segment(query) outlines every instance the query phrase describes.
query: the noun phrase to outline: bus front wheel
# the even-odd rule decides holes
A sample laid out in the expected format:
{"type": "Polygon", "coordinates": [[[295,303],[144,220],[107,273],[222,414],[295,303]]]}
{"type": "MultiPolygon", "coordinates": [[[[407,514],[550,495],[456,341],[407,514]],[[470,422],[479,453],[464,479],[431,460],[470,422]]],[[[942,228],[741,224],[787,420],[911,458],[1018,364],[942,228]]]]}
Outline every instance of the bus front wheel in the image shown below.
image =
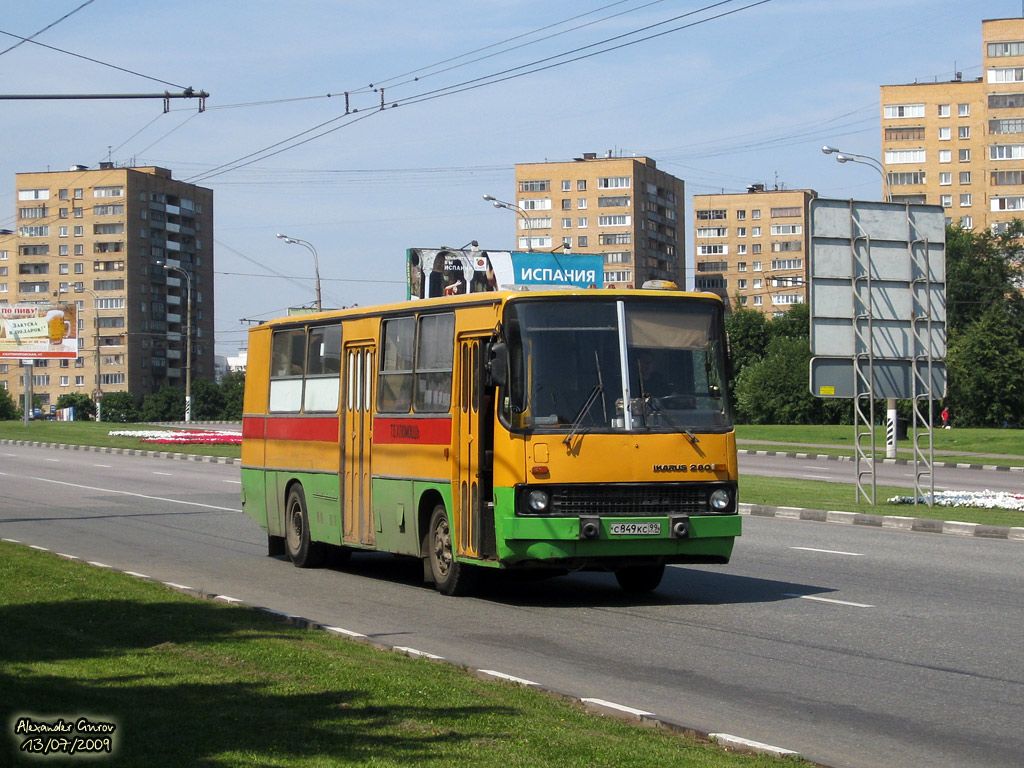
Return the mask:
{"type": "Polygon", "coordinates": [[[309,523],[304,491],[301,485],[296,484],[288,493],[285,512],[285,546],[288,557],[296,567],[303,568],[317,567],[322,563],[324,556],[324,547],[310,539],[309,523]]]}
{"type": "Polygon", "coordinates": [[[615,572],[615,576],[621,588],[625,591],[631,593],[637,593],[650,592],[657,588],[663,577],[665,568],[664,564],[644,566],[629,566],[620,568],[615,572]]]}
{"type": "Polygon", "coordinates": [[[431,571],[437,590],[443,594],[455,596],[467,594],[473,586],[473,566],[459,563],[455,558],[452,546],[452,537],[446,507],[440,503],[433,511],[430,521],[428,533],[428,555],[431,571]]]}

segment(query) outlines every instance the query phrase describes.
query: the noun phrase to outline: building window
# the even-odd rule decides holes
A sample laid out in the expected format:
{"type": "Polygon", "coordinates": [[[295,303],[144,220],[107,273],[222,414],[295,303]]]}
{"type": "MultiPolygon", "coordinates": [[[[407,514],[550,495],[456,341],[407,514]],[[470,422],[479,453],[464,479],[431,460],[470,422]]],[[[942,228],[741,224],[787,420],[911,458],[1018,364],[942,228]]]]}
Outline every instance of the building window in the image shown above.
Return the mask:
{"type": "Polygon", "coordinates": [[[747,279],[737,279],[737,288],[742,290],[747,288],[748,283],[747,279]]]}
{"type": "Polygon", "coordinates": [[[884,105],[884,115],[885,119],[925,117],[925,106],[922,102],[921,104],[889,105],[884,105]]]}
{"type": "Polygon", "coordinates": [[[803,269],[803,258],[796,258],[794,259],[782,259],[772,260],[770,268],[772,270],[792,270],[803,269]]]}
{"type": "Polygon", "coordinates": [[[755,220],[759,220],[761,217],[761,213],[760,209],[752,209],[751,212],[751,218],[755,220]]]}
{"type": "Polygon", "coordinates": [[[752,261],[752,271],[758,271],[758,272],[762,271],[762,262],[758,261],[754,261],[753,263],[752,261]]]}
{"type": "Polygon", "coordinates": [[[962,149],[958,150],[958,156],[959,162],[971,162],[971,151],[968,147],[968,149],[962,149]]]}
{"type": "Polygon", "coordinates": [[[938,117],[943,118],[950,117],[951,111],[951,104],[938,104],[938,117]]]}
{"type": "Polygon", "coordinates": [[[543,192],[550,191],[550,180],[525,180],[518,183],[519,192],[543,192]]]}
{"type": "Polygon", "coordinates": [[[964,229],[973,229],[973,216],[965,216],[960,218],[959,225],[964,229]]]}
{"type": "Polygon", "coordinates": [[[561,201],[561,210],[572,210],[572,200],[564,197],[561,201]]]}
{"type": "Polygon", "coordinates": [[[773,218],[796,217],[801,216],[804,210],[799,206],[791,206],[789,207],[775,207],[771,208],[770,215],[773,218]]]}
{"type": "Polygon", "coordinates": [[[908,149],[904,150],[885,150],[885,164],[889,165],[893,164],[922,163],[926,162],[926,151],[923,149],[908,149]]]}
{"type": "Polygon", "coordinates": [[[959,183],[962,185],[967,185],[971,184],[971,171],[961,171],[959,174],[959,183]]]}
{"type": "Polygon", "coordinates": [[[952,176],[951,172],[940,172],[939,177],[939,185],[951,185],[952,181],[951,182],[952,176]]]}
{"type": "Polygon", "coordinates": [[[747,245],[743,244],[739,244],[737,247],[737,255],[746,255],[747,251],[747,245]]]}
{"type": "Polygon", "coordinates": [[[755,226],[751,228],[751,237],[760,237],[762,233],[762,228],[759,226],[755,226]]]}
{"type": "Polygon", "coordinates": [[[972,204],[972,195],[969,193],[960,194],[960,207],[970,207],[972,204]]]}
{"type": "Polygon", "coordinates": [[[884,137],[885,141],[896,141],[909,140],[920,141],[925,139],[925,130],[923,126],[914,126],[912,127],[899,127],[885,128],[884,137]]]}
{"type": "Polygon", "coordinates": [[[1020,56],[1024,55],[1024,42],[991,42],[987,44],[987,53],[990,58],[1006,57],[1011,56],[1020,56]]]}
{"type": "Polygon", "coordinates": [[[763,281],[762,278],[756,278],[752,280],[753,284],[753,289],[757,290],[762,288],[763,281]]]}
{"type": "Polygon", "coordinates": [[[747,237],[747,231],[746,227],[737,227],[736,236],[739,237],[747,237]]]}
{"type": "Polygon", "coordinates": [[[952,207],[952,194],[945,194],[940,196],[940,205],[944,208],[948,208],[952,207]]]}
{"type": "Polygon", "coordinates": [[[938,136],[939,140],[943,141],[947,141],[951,140],[951,126],[943,126],[938,128],[938,136]]]}
{"type": "MultiPolygon", "coordinates": [[[[552,206],[552,202],[550,198],[542,198],[538,199],[526,199],[518,201],[520,209],[525,211],[538,210],[550,210],[552,206]]],[[[121,225],[95,225],[96,227],[107,226],[119,226],[122,228],[118,232],[123,234],[123,224],[121,225]]],[[[108,234],[114,232],[97,232],[97,234],[108,234]]]]}
{"type": "Polygon", "coordinates": [[[577,180],[577,191],[586,191],[587,187],[587,180],[583,179],[579,179],[581,180],[577,180]]]}
{"type": "Polygon", "coordinates": [[[561,180],[561,191],[566,192],[571,191],[571,180],[561,180]]]}
{"type": "Polygon", "coordinates": [[[915,185],[926,184],[926,173],[923,171],[908,172],[888,173],[887,175],[890,186],[915,185]]]}
{"type": "Polygon", "coordinates": [[[950,163],[952,155],[950,150],[939,150],[939,163],[950,163]]]}
{"type": "Polygon", "coordinates": [[[620,177],[598,177],[598,189],[626,188],[630,188],[630,177],[626,176],[620,177]]]}
{"type": "Polygon", "coordinates": [[[966,117],[970,115],[970,107],[969,103],[959,103],[958,106],[958,117],[966,117]]]}
{"type": "Polygon", "coordinates": [[[702,256],[711,255],[728,255],[728,245],[724,244],[715,244],[713,245],[699,245],[697,248],[697,253],[702,256]]]}
{"type": "Polygon", "coordinates": [[[625,232],[623,233],[605,233],[599,234],[599,245],[612,245],[631,244],[631,232],[625,232]]]}
{"type": "Polygon", "coordinates": [[[697,228],[696,233],[696,238],[723,237],[728,237],[728,227],[704,227],[702,228],[697,228]]]}
{"type": "Polygon", "coordinates": [[[1024,171],[1018,170],[1014,171],[993,171],[990,176],[990,182],[993,186],[1004,185],[1024,185],[1024,171]]]}
{"type": "Polygon", "coordinates": [[[995,161],[1000,160],[1017,160],[1024,159],[1024,144],[1017,144],[1001,145],[997,144],[995,145],[990,145],[989,149],[990,159],[995,161]]]}
{"type": "Polygon", "coordinates": [[[745,262],[738,262],[737,265],[737,271],[742,272],[746,272],[747,270],[747,263],[745,262]]]}
{"type": "Polygon", "coordinates": [[[958,126],[958,139],[965,140],[970,138],[970,126],[958,126]]]}
{"type": "Polygon", "coordinates": [[[572,228],[572,217],[565,217],[561,219],[561,225],[563,229],[572,228]]]}
{"type": "Polygon", "coordinates": [[[751,249],[751,253],[756,255],[761,253],[761,245],[760,243],[756,243],[752,245],[751,249]]]}
{"type": "Polygon", "coordinates": [[[736,210],[736,219],[739,221],[744,221],[746,218],[746,210],[736,210]]]}
{"type": "Polygon", "coordinates": [[[577,228],[584,228],[588,227],[588,217],[577,217],[577,228]]]}
{"type": "Polygon", "coordinates": [[[802,294],[776,294],[771,297],[774,305],[790,305],[801,304],[804,300],[802,294]]]}
{"type": "Polygon", "coordinates": [[[599,215],[599,226],[603,227],[616,226],[629,226],[631,223],[631,215],[617,214],[613,215],[599,215]]]}
{"type": "Polygon", "coordinates": [[[793,235],[802,234],[802,225],[798,224],[791,224],[787,225],[771,225],[770,230],[770,235],[793,235]]]}
{"type": "Polygon", "coordinates": [[[588,207],[587,198],[577,198],[577,209],[585,209],[588,207]]]}
{"type": "Polygon", "coordinates": [[[1014,118],[1012,119],[993,119],[989,120],[989,134],[1011,134],[1024,133],[1024,119],[1020,118],[1014,118]]]}
{"type": "Polygon", "coordinates": [[[696,219],[700,221],[705,220],[717,220],[726,218],[726,209],[709,209],[707,210],[697,210],[695,213],[696,219]]]}
{"type": "Polygon", "coordinates": [[[771,243],[771,252],[779,252],[798,251],[802,250],[802,245],[801,241],[779,241],[771,243]]]}
{"type": "Polygon", "coordinates": [[[1024,93],[999,93],[997,94],[989,94],[988,99],[988,105],[990,109],[1005,108],[1015,108],[1024,107],[1024,93]]]}
{"type": "Polygon", "coordinates": [[[584,248],[588,247],[588,236],[577,236],[577,247],[584,248]]]}
{"type": "Polygon", "coordinates": [[[987,83],[1005,83],[1024,82],[1024,68],[1020,67],[1011,67],[1007,68],[994,68],[987,71],[987,83]]]}

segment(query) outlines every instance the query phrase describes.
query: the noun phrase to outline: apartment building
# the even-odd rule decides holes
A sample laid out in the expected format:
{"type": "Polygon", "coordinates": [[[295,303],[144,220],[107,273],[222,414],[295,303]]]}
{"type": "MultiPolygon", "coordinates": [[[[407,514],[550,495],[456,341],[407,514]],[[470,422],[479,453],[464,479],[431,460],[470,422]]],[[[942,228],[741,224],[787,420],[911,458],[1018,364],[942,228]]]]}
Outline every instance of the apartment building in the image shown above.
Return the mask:
{"type": "Polygon", "coordinates": [[[516,207],[524,214],[516,217],[518,250],[567,250],[604,255],[604,282],[606,286],[637,287],[649,279],[668,279],[685,286],[685,249],[683,233],[684,181],[658,169],[654,160],[644,157],[614,157],[610,152],[603,156],[588,152],[572,161],[516,164],[516,207]]]}
{"type": "MultiPolygon", "coordinates": [[[[183,386],[185,379],[188,293],[192,290],[192,378],[214,375],[213,191],[172,179],[172,171],[157,167],[120,167],[103,162],[95,169],[77,165],[66,171],[16,174],[16,222],[11,234],[0,237],[0,304],[76,303],[80,357],[74,360],[37,360],[32,368],[33,390],[47,411],[63,393],[131,392],[138,399],[164,385],[183,386]]],[[[24,390],[24,369],[18,360],[0,359],[0,386],[19,398],[24,390]]]]}
{"type": "Polygon", "coordinates": [[[958,72],[952,81],[881,86],[881,120],[883,160],[888,188],[893,200],[939,204],[945,209],[947,222],[978,230],[986,228],[999,233],[1012,219],[1024,217],[1024,18],[983,20],[983,77],[965,81],[958,72]]]}
{"type": "Polygon", "coordinates": [[[731,309],[748,308],[773,316],[784,313],[792,306],[807,301],[806,283],[809,236],[808,214],[810,201],[818,195],[812,190],[766,190],[764,184],[751,184],[746,193],[695,195],[693,199],[695,247],[695,289],[720,294],[731,309]]]}

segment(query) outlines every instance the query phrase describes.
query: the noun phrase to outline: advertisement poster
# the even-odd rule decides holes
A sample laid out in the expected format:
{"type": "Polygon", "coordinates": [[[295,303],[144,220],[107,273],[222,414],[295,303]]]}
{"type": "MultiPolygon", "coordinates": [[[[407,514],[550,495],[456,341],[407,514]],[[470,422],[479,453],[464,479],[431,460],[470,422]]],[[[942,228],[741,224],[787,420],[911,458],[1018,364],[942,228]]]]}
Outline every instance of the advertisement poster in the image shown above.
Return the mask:
{"type": "Polygon", "coordinates": [[[63,304],[51,305],[32,305],[26,304],[0,305],[0,359],[75,359],[78,355],[78,324],[75,304],[63,304]]]}
{"type": "Polygon", "coordinates": [[[529,291],[603,287],[603,256],[599,254],[465,250],[437,248],[414,248],[407,251],[408,298],[425,298],[500,290],[529,291]]]}

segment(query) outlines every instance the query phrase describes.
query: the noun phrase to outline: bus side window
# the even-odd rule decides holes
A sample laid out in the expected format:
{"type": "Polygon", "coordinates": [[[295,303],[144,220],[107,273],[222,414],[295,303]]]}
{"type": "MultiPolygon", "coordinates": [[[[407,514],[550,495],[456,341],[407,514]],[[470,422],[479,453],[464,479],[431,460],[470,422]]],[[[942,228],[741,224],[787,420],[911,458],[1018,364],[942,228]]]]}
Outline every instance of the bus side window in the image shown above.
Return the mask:
{"type": "Polygon", "coordinates": [[[414,408],[415,412],[442,413],[449,411],[451,403],[455,316],[450,314],[421,316],[415,365],[415,399],[414,408]]]}
{"type": "Polygon", "coordinates": [[[415,322],[413,317],[388,320],[383,323],[382,346],[378,387],[377,408],[378,412],[406,413],[411,409],[413,388],[413,363],[415,322]]]}
{"type": "Polygon", "coordinates": [[[302,409],[303,389],[303,372],[305,363],[306,341],[306,328],[275,330],[272,341],[270,396],[270,411],[275,412],[298,412],[302,409]]]}

